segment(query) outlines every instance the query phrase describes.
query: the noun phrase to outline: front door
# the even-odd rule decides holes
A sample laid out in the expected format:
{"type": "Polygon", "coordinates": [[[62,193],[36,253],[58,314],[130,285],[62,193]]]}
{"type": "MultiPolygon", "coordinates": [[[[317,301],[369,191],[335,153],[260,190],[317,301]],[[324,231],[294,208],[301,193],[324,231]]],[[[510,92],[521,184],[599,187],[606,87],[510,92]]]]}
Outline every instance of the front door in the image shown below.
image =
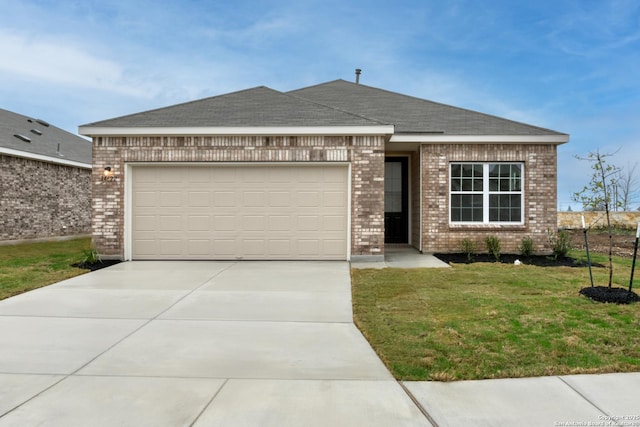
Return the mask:
{"type": "Polygon", "coordinates": [[[404,157],[389,157],[385,159],[385,243],[408,243],[408,226],[409,222],[408,205],[408,158],[404,157]]]}

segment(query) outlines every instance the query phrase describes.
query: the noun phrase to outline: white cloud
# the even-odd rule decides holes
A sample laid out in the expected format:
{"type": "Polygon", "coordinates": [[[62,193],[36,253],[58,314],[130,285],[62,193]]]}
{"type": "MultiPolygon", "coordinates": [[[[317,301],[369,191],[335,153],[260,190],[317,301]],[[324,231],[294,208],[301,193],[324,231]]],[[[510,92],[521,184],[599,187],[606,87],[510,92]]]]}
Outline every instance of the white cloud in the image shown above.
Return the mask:
{"type": "Polygon", "coordinates": [[[53,36],[42,37],[13,33],[0,29],[0,55],[3,59],[0,63],[0,72],[14,77],[42,82],[72,86],[80,88],[110,91],[136,97],[149,97],[158,91],[152,84],[141,84],[128,76],[122,66],[115,61],[101,58],[95,55],[79,46],[75,45],[73,41],[53,36]]]}

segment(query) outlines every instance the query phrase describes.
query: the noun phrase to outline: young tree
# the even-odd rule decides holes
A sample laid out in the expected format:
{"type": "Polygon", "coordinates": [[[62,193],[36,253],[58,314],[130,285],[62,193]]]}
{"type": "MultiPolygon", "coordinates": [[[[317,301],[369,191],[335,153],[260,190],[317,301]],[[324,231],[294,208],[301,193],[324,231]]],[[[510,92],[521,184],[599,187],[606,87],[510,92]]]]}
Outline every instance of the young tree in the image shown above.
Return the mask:
{"type": "Polygon", "coordinates": [[[626,168],[619,171],[616,178],[617,184],[616,188],[618,193],[618,198],[622,211],[629,211],[631,207],[637,200],[637,196],[638,180],[636,176],[636,169],[638,165],[638,161],[632,164],[629,164],[626,168]]]}
{"type": "MultiPolygon", "coordinates": [[[[616,153],[601,153],[598,149],[594,152],[589,152],[587,156],[583,158],[578,156],[576,158],[590,162],[593,172],[590,182],[580,191],[573,194],[573,200],[581,203],[586,210],[594,210],[599,207],[603,206],[606,214],[607,224],[607,228],[609,235],[609,276],[608,287],[612,288],[613,266],[612,258],[613,246],[613,236],[610,216],[610,212],[612,205],[612,195],[617,182],[617,178],[621,169],[613,165],[607,164],[607,158],[616,153]]],[[[617,206],[619,201],[614,204],[617,206]]]]}

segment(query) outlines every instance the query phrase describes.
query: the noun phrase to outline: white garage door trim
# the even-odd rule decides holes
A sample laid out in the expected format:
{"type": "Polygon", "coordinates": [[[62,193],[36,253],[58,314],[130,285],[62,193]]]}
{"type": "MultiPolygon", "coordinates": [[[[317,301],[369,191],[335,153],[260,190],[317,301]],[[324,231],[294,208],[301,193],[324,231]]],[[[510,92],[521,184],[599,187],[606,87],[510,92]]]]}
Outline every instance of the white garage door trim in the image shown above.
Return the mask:
{"type": "Polygon", "coordinates": [[[351,257],[351,183],[351,165],[347,162],[290,162],[286,163],[270,162],[251,163],[245,162],[234,163],[232,162],[226,162],[222,163],[218,162],[187,163],[183,162],[136,162],[126,164],[124,177],[125,181],[125,194],[124,239],[124,256],[125,260],[132,260],[133,256],[133,184],[134,168],[141,166],[187,166],[191,165],[196,166],[220,166],[227,167],[231,166],[244,167],[268,166],[281,167],[293,166],[300,167],[342,166],[346,169],[347,181],[346,232],[346,258],[348,261],[351,257]]]}

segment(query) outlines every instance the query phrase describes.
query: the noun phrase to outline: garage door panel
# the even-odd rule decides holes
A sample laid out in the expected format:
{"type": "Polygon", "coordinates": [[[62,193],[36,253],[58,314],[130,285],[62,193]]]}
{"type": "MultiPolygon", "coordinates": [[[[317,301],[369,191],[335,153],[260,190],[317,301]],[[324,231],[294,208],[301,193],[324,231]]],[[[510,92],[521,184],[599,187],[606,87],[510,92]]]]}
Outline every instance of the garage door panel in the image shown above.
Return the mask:
{"type": "Polygon", "coordinates": [[[265,229],[265,216],[243,216],[242,221],[242,229],[249,232],[254,231],[263,233],[265,229]]]}
{"type": "Polygon", "coordinates": [[[323,241],[324,249],[325,253],[337,256],[342,253],[343,249],[343,243],[344,243],[342,239],[338,239],[330,240],[332,239],[327,239],[323,241]]]}
{"type": "Polygon", "coordinates": [[[252,183],[260,184],[265,182],[267,175],[265,168],[261,167],[255,167],[251,168],[247,168],[243,170],[240,176],[241,182],[248,183],[252,183]]]}
{"type": "Polygon", "coordinates": [[[210,196],[210,192],[206,191],[189,191],[187,195],[187,200],[188,206],[193,207],[207,207],[211,206],[210,196]]]}
{"type": "Polygon", "coordinates": [[[291,192],[287,191],[279,191],[281,192],[274,191],[270,191],[268,195],[269,199],[269,207],[290,207],[292,202],[292,196],[291,192]]]}
{"type": "Polygon", "coordinates": [[[255,256],[261,256],[266,253],[265,249],[265,239],[243,239],[241,242],[241,250],[243,255],[248,257],[255,256]]]}
{"type": "Polygon", "coordinates": [[[212,178],[211,175],[211,170],[208,168],[196,167],[198,168],[191,168],[187,170],[187,179],[189,183],[194,184],[206,183],[210,183],[212,178]]]}
{"type": "Polygon", "coordinates": [[[287,215],[275,216],[277,215],[271,215],[268,219],[268,231],[270,232],[289,231],[291,228],[291,224],[292,220],[291,216],[287,215]]]}
{"type": "Polygon", "coordinates": [[[160,254],[168,256],[178,256],[182,255],[183,251],[183,240],[179,239],[159,239],[160,247],[160,254]]]}
{"type": "Polygon", "coordinates": [[[236,256],[235,254],[239,252],[239,249],[237,247],[235,239],[227,239],[217,238],[213,243],[213,253],[214,257],[231,258],[235,258],[236,256]]]}
{"type": "Polygon", "coordinates": [[[344,192],[330,192],[326,191],[328,192],[324,192],[324,207],[332,207],[343,208],[346,202],[344,198],[344,192]]]}
{"type": "Polygon", "coordinates": [[[182,166],[137,166],[133,168],[132,259],[347,259],[348,169],[343,165],[312,166],[306,165],[209,165],[205,166],[192,164],[182,166]]]}
{"type": "Polygon", "coordinates": [[[283,257],[289,255],[292,251],[291,245],[291,241],[287,239],[270,239],[268,242],[268,252],[274,256],[279,257],[283,257]]]}
{"type": "Polygon", "coordinates": [[[160,192],[160,207],[177,207],[181,208],[183,204],[182,199],[182,193],[176,191],[172,192],[160,192]]]}
{"type": "Polygon", "coordinates": [[[320,218],[316,215],[304,215],[298,217],[298,231],[319,231],[321,228],[320,218]]]}
{"type": "Polygon", "coordinates": [[[154,232],[157,228],[156,220],[156,216],[148,215],[138,215],[134,218],[134,222],[138,224],[137,230],[140,234],[146,231],[154,232]]]}
{"type": "Polygon", "coordinates": [[[213,195],[212,207],[216,208],[231,207],[236,207],[238,204],[237,199],[237,195],[235,192],[227,191],[216,191],[213,195]]]}
{"type": "Polygon", "coordinates": [[[325,216],[323,219],[323,229],[327,232],[334,231],[338,232],[342,232],[345,228],[345,221],[344,217],[340,216],[325,216]]]}
{"type": "Polygon", "coordinates": [[[322,200],[321,193],[318,191],[310,192],[306,192],[302,191],[298,193],[297,202],[297,206],[304,207],[314,207],[314,208],[322,206],[322,200]]]}
{"type": "Polygon", "coordinates": [[[267,198],[267,196],[264,191],[245,191],[243,194],[243,207],[253,207],[264,208],[267,198]]]}
{"type": "Polygon", "coordinates": [[[214,231],[222,232],[226,231],[230,232],[234,232],[237,228],[236,223],[236,216],[215,216],[213,221],[214,223],[214,231]]]}
{"type": "Polygon", "coordinates": [[[210,240],[202,240],[192,239],[188,241],[188,254],[192,256],[206,256],[210,254],[212,249],[210,240]]]}
{"type": "Polygon", "coordinates": [[[138,191],[136,200],[135,201],[135,207],[154,207],[158,206],[159,202],[159,193],[150,191],[138,191]]]}
{"type": "Polygon", "coordinates": [[[189,215],[188,218],[188,231],[192,232],[197,231],[208,232],[211,228],[211,220],[210,216],[201,216],[189,215]]]}
{"type": "Polygon", "coordinates": [[[160,225],[159,230],[166,232],[175,232],[179,233],[182,229],[182,225],[183,221],[181,216],[160,216],[160,225]]]}
{"type": "Polygon", "coordinates": [[[321,251],[321,242],[317,239],[299,239],[298,242],[298,252],[304,256],[314,257],[319,255],[321,251]]]}
{"type": "Polygon", "coordinates": [[[164,168],[158,171],[159,181],[166,184],[173,183],[180,184],[184,182],[184,176],[186,173],[185,169],[181,168],[164,168]]]}

